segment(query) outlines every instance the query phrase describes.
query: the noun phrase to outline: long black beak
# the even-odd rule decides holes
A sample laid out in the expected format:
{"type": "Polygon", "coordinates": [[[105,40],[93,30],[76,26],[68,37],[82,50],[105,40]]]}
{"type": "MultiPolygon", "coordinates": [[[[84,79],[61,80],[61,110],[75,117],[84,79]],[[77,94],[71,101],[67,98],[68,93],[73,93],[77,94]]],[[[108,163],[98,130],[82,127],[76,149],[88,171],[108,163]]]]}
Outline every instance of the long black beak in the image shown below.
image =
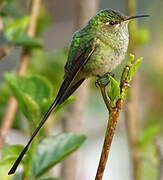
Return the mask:
{"type": "Polygon", "coordinates": [[[146,15],[139,15],[131,16],[126,19],[126,21],[129,20],[137,18],[145,17],[149,17],[151,15],[144,14],[146,15]]]}

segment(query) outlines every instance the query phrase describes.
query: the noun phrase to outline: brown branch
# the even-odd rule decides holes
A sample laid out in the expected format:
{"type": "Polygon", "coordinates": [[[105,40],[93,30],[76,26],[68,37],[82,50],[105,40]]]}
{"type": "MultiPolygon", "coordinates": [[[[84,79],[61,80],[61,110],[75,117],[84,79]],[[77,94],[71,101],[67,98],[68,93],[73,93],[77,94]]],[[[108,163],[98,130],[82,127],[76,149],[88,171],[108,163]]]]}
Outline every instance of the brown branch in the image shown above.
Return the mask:
{"type": "MultiPolygon", "coordinates": [[[[8,104],[6,108],[5,113],[3,117],[2,122],[0,134],[0,149],[1,151],[3,147],[6,140],[6,138],[11,127],[13,123],[14,118],[18,107],[18,105],[16,101],[13,97],[11,97],[8,102],[8,104]]],[[[39,16],[39,11],[41,3],[41,0],[33,0],[33,2],[31,8],[31,20],[27,30],[27,34],[31,37],[32,37],[35,35],[35,31],[37,22],[38,14],[39,16]]],[[[22,55],[21,56],[20,63],[18,67],[17,74],[19,76],[21,76],[25,74],[29,63],[30,55],[30,51],[26,50],[28,49],[23,49],[22,55]]]]}
{"type": "MultiPolygon", "coordinates": [[[[139,76],[137,73],[136,75],[133,79],[131,88],[130,89],[129,97],[127,102],[125,106],[125,117],[127,130],[128,138],[130,149],[131,158],[132,162],[133,180],[138,180],[139,178],[139,157],[138,150],[136,144],[138,140],[138,134],[137,136],[138,128],[137,121],[138,107],[138,103],[137,98],[138,100],[139,81],[139,76]]],[[[136,37],[137,25],[135,20],[130,22],[129,27],[130,38],[129,39],[129,52],[133,53],[134,55],[136,52],[136,37]]],[[[129,17],[130,16],[136,14],[136,0],[126,0],[126,9],[129,17]]]]}
{"type": "MultiPolygon", "coordinates": [[[[121,97],[117,102],[115,107],[111,109],[109,107],[108,112],[109,110],[109,118],[107,127],[106,131],[105,138],[103,146],[101,155],[100,160],[98,167],[98,169],[96,175],[95,180],[102,180],[103,175],[106,164],[109,154],[113,138],[119,115],[122,108],[122,105],[124,101],[126,88],[128,88],[128,83],[124,81],[123,82],[121,85],[121,97]]],[[[105,91],[103,89],[103,85],[100,84],[100,88],[102,95],[105,91]]],[[[106,94],[103,98],[107,96],[106,94]]],[[[106,102],[105,98],[104,101],[106,102]]],[[[108,108],[108,104],[107,107],[108,108]]]]}
{"type": "Polygon", "coordinates": [[[5,57],[8,56],[11,50],[11,46],[12,47],[9,43],[9,45],[7,45],[0,47],[0,60],[5,57]]]}

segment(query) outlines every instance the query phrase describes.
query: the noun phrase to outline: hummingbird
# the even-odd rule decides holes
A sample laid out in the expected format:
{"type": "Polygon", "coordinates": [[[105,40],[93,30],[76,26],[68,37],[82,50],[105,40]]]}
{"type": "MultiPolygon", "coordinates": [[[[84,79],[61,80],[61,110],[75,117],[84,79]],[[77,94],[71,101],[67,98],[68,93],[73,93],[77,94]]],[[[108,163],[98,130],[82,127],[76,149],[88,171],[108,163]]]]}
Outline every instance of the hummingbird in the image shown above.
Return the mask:
{"type": "Polygon", "coordinates": [[[124,57],[128,47],[129,36],[128,29],[128,24],[131,19],[150,16],[148,15],[140,15],[132,16],[128,17],[117,11],[110,9],[104,9],[97,13],[95,16],[91,18],[87,25],[83,28],[74,33],[69,52],[68,56],[67,61],[64,68],[65,72],[63,83],[61,85],[57,95],[54,101],[50,107],[40,123],[32,135],[30,139],[8,173],[9,175],[15,173],[16,170],[20,162],[28,149],[29,149],[30,145],[37,134],[55,108],[60,105],[67,100],[86,79],[90,77],[102,77],[111,71],[120,64],[124,57]]]}

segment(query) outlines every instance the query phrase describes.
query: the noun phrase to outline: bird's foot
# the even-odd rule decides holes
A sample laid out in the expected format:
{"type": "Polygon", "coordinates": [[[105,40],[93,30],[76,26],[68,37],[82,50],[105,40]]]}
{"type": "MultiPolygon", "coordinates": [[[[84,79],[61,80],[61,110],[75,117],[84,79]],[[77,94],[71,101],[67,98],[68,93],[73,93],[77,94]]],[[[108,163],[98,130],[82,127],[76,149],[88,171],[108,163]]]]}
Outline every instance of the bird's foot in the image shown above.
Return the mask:
{"type": "Polygon", "coordinates": [[[111,73],[107,73],[108,76],[108,74],[114,78],[115,74],[114,76],[114,73],[110,72],[111,73]]]}
{"type": "Polygon", "coordinates": [[[98,78],[95,82],[95,86],[97,87],[101,85],[104,85],[106,87],[110,82],[110,78],[109,80],[108,74],[113,77],[114,77],[114,74],[112,73],[107,73],[103,76],[98,76],[98,78]]]}

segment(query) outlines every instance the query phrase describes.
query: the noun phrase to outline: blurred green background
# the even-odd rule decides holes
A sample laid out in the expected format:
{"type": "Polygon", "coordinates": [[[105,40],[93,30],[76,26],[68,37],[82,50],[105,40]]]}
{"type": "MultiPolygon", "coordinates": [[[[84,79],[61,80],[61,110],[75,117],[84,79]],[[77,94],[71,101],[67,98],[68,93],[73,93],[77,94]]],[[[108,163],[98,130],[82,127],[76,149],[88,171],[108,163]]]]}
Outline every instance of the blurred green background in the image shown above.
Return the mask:
{"type": "MultiPolygon", "coordinates": [[[[153,0],[137,0],[136,14],[150,14],[150,18],[138,20],[138,30],[136,34],[137,52],[137,57],[143,56],[144,60],[139,72],[138,105],[138,111],[136,112],[138,116],[138,137],[137,146],[139,153],[140,164],[139,168],[140,176],[140,180],[159,180],[159,176],[161,171],[160,158],[158,147],[162,147],[163,113],[163,34],[163,0],[153,0]]],[[[51,98],[55,97],[63,78],[64,72],[64,66],[68,54],[68,50],[74,30],[73,22],[74,18],[74,1],[70,0],[50,1],[44,0],[42,4],[36,32],[36,37],[42,42],[43,49],[39,48],[32,50],[31,59],[27,74],[32,75],[40,75],[46,78],[52,86],[51,98]]],[[[90,83],[86,105],[84,109],[84,115],[81,127],[82,133],[87,136],[87,140],[80,150],[76,179],[79,180],[90,180],[94,178],[100,154],[107,121],[107,113],[98,88],[94,87],[94,79],[90,83]]],[[[104,180],[132,180],[132,165],[130,155],[130,150],[126,131],[125,120],[125,113],[122,111],[112,146],[107,168],[104,176],[104,180]]],[[[8,98],[11,94],[9,87],[5,82],[4,74],[7,72],[14,72],[19,63],[22,46],[14,46],[8,56],[0,60],[0,119],[2,119],[8,98]]],[[[6,6],[1,11],[1,17],[4,18],[4,25],[10,23],[14,19],[20,18],[27,14],[31,2],[27,0],[15,0],[8,1],[6,6]]],[[[22,131],[29,133],[29,128],[25,118],[19,108],[13,126],[6,143],[13,144],[25,144],[26,138],[22,131]]],[[[44,129],[49,133],[56,134],[63,131],[62,126],[62,119],[66,110],[64,109],[58,111],[54,123],[54,118],[49,120],[50,121],[44,129]]],[[[110,8],[121,11],[126,14],[126,1],[118,0],[99,0],[99,9],[110,8]]],[[[117,79],[120,75],[123,65],[114,71],[117,79]]],[[[7,44],[7,40],[1,32],[1,45],[7,44]]],[[[55,170],[55,174],[59,175],[61,170],[55,170]]],[[[44,104],[51,104],[52,98],[44,104]]],[[[46,107],[43,105],[42,113],[46,111],[46,107]]]]}

